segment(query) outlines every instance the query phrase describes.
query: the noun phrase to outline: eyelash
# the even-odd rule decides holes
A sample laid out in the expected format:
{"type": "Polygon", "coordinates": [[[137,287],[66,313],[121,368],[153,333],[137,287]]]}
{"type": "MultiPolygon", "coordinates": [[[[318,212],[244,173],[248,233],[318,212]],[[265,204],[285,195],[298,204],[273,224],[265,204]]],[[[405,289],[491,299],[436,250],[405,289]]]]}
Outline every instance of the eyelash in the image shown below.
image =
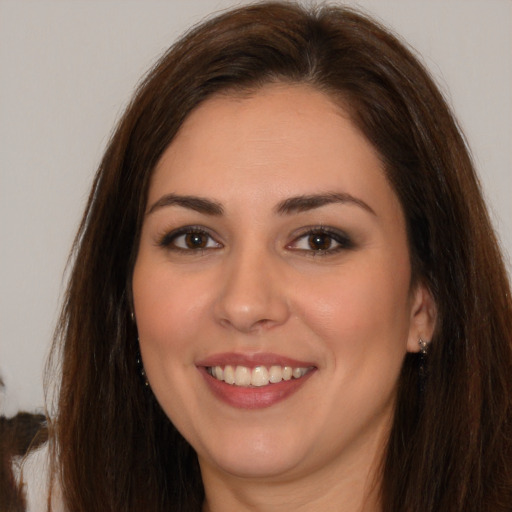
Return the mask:
{"type": "Polygon", "coordinates": [[[304,240],[310,247],[302,249],[295,248],[296,251],[301,251],[314,257],[332,255],[344,250],[354,249],[355,245],[351,238],[345,233],[339,230],[322,226],[313,227],[307,228],[294,239],[287,247],[294,249],[294,246],[300,241],[304,240]],[[331,245],[336,243],[335,247],[329,247],[325,249],[312,249],[310,243],[313,242],[314,237],[325,237],[326,241],[331,245]]]}
{"type": "MultiPolygon", "coordinates": [[[[319,226],[306,228],[294,240],[285,247],[292,250],[299,251],[312,256],[325,256],[335,254],[341,251],[353,249],[355,245],[349,236],[345,233],[336,229],[319,226]],[[329,245],[326,249],[315,249],[310,247],[314,236],[323,238],[329,245]],[[309,244],[309,248],[298,248],[299,242],[304,240],[309,244]],[[334,243],[336,247],[330,247],[334,243]]],[[[158,240],[158,245],[163,248],[177,252],[187,253],[189,254],[198,252],[202,253],[208,250],[222,248],[222,244],[216,241],[210,233],[200,226],[185,226],[165,234],[158,240]],[[208,238],[204,246],[192,247],[187,248],[176,245],[176,241],[181,237],[196,236],[208,238]],[[214,246],[207,247],[213,240],[214,246]]]]}
{"type": "Polygon", "coordinates": [[[158,243],[159,246],[173,251],[186,253],[197,252],[201,252],[214,248],[220,248],[221,244],[215,241],[211,234],[203,228],[199,226],[184,226],[163,235],[160,239],[158,243]],[[206,244],[213,240],[218,247],[190,247],[186,248],[177,246],[176,242],[180,237],[193,236],[199,236],[206,237],[209,239],[206,244]]]}

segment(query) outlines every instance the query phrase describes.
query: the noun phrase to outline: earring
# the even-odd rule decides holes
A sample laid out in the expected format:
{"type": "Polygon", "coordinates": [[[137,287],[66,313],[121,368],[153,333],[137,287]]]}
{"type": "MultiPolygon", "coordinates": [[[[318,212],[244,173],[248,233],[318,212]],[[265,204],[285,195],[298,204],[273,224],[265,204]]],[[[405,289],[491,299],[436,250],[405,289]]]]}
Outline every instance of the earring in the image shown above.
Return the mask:
{"type": "Polygon", "coordinates": [[[419,375],[420,379],[420,391],[423,392],[425,387],[426,373],[426,369],[428,350],[428,346],[429,342],[425,341],[420,336],[418,343],[420,347],[419,375]]]}
{"type": "Polygon", "coordinates": [[[420,353],[423,355],[421,356],[426,356],[428,352],[428,342],[424,340],[420,337],[418,343],[420,347],[420,353]]]}
{"type": "Polygon", "coordinates": [[[139,373],[143,381],[146,388],[149,388],[149,383],[143,364],[140,352],[138,352],[137,355],[136,360],[137,366],[139,370],[139,373]]]}

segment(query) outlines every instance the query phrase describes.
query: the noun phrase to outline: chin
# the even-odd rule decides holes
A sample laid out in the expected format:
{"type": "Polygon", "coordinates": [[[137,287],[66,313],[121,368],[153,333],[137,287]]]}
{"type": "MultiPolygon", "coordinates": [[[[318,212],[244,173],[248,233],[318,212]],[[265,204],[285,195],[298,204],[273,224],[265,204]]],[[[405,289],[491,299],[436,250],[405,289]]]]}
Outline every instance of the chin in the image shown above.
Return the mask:
{"type": "Polygon", "coordinates": [[[266,458],[268,460],[260,460],[247,458],[243,460],[235,457],[231,458],[227,457],[223,457],[214,461],[215,465],[224,473],[240,478],[247,479],[271,479],[275,481],[280,477],[291,473],[297,466],[297,461],[288,460],[284,460],[279,457],[266,458]]]}
{"type": "Polygon", "coordinates": [[[224,443],[220,442],[210,450],[198,450],[199,461],[201,465],[205,464],[216,467],[225,473],[242,478],[273,478],[290,473],[299,465],[304,456],[303,449],[301,449],[302,442],[298,443],[290,443],[290,439],[286,440],[281,436],[262,436],[261,432],[256,436],[242,434],[231,436],[224,443]]]}

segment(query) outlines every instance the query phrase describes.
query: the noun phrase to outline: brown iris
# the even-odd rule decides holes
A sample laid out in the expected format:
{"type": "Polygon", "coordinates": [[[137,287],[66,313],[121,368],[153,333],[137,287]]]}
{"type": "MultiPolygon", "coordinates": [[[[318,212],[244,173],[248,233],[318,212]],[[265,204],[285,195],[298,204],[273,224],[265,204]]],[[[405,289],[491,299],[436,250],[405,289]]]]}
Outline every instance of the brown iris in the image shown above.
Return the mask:
{"type": "Polygon", "coordinates": [[[326,234],[318,233],[308,236],[308,244],[310,248],[314,251],[325,251],[330,249],[332,244],[332,237],[326,234]]]}
{"type": "Polygon", "coordinates": [[[201,233],[189,233],[185,235],[185,242],[186,246],[190,249],[201,249],[207,247],[207,236],[201,233]]]}

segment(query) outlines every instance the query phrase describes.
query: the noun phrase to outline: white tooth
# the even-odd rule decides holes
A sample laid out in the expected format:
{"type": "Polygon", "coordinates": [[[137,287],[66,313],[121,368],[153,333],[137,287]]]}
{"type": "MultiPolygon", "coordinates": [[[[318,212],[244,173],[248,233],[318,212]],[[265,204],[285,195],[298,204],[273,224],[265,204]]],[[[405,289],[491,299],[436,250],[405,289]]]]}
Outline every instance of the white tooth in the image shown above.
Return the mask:
{"type": "Polygon", "coordinates": [[[283,371],[281,367],[282,366],[271,366],[269,370],[269,381],[272,383],[276,383],[281,382],[281,381],[283,377],[283,371]]]}
{"type": "Polygon", "coordinates": [[[251,384],[251,371],[249,368],[242,366],[236,366],[234,377],[235,381],[235,385],[247,387],[251,384]]]}
{"type": "Polygon", "coordinates": [[[226,383],[230,384],[234,384],[235,382],[235,371],[233,367],[229,365],[224,368],[223,375],[223,379],[226,383]]]}
{"type": "Polygon", "coordinates": [[[223,380],[223,371],[222,367],[218,366],[214,366],[216,367],[213,367],[213,375],[216,379],[221,380],[223,380]]]}
{"type": "Polygon", "coordinates": [[[251,383],[254,386],[260,387],[269,384],[269,373],[266,367],[262,366],[258,366],[252,370],[251,383]]]}
{"type": "Polygon", "coordinates": [[[282,376],[283,380],[287,381],[291,379],[292,377],[293,370],[292,367],[286,366],[285,366],[282,371],[282,376]]]}
{"type": "Polygon", "coordinates": [[[294,368],[292,373],[293,377],[297,379],[301,377],[306,373],[306,369],[304,368],[294,368]]]}

